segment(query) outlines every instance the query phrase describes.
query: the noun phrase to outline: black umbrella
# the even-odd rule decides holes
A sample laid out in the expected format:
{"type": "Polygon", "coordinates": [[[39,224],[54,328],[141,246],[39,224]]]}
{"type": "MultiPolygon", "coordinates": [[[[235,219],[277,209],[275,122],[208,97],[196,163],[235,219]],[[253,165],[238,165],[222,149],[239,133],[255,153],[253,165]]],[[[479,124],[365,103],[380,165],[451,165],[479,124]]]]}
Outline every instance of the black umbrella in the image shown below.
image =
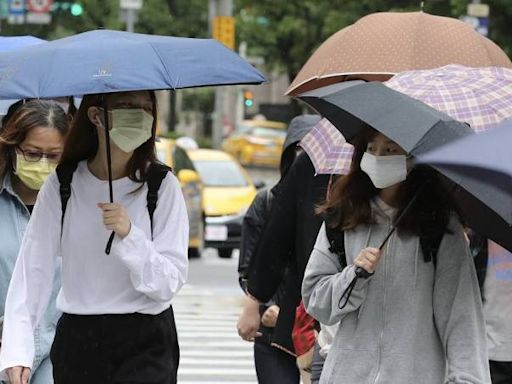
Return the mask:
{"type": "MultiPolygon", "coordinates": [[[[368,83],[357,81],[349,83],[336,84],[299,95],[299,99],[304,101],[333,123],[349,141],[367,124],[397,143],[412,156],[418,156],[473,133],[470,127],[406,95],[391,89],[378,82],[368,83]]],[[[478,232],[490,238],[507,249],[512,250],[512,229],[510,225],[511,188],[496,187],[488,183],[487,177],[492,175],[488,172],[474,172],[470,175],[454,171],[453,168],[433,166],[439,173],[444,176],[467,223],[478,232]]]]}
{"type": "Polygon", "coordinates": [[[490,238],[512,252],[512,238],[510,230],[512,223],[512,152],[509,145],[512,141],[512,120],[507,120],[492,130],[478,135],[473,135],[424,154],[417,159],[418,163],[428,164],[449,178],[461,188],[456,188],[456,202],[470,212],[467,216],[468,224],[480,234],[490,238]],[[486,204],[478,204],[479,201],[486,204]]]}
{"type": "Polygon", "coordinates": [[[339,129],[349,142],[366,124],[374,128],[398,144],[410,154],[415,156],[469,134],[473,132],[470,127],[427,105],[406,95],[388,88],[380,82],[351,81],[321,88],[300,95],[297,97],[307,103],[339,129]]]}

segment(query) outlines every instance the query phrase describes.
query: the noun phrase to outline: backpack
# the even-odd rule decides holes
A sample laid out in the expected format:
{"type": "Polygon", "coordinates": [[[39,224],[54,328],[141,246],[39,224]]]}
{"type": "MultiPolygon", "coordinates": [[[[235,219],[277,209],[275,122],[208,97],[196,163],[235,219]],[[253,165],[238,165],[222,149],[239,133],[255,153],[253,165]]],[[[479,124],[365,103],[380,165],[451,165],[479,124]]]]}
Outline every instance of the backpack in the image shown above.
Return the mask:
{"type": "MultiPolygon", "coordinates": [[[[420,236],[420,244],[424,257],[424,261],[428,262],[432,261],[435,268],[437,264],[437,254],[443,237],[445,232],[445,228],[440,228],[431,232],[427,235],[420,236]]],[[[332,253],[338,256],[342,269],[346,267],[347,265],[345,250],[344,231],[332,228],[326,225],[325,225],[328,241],[330,245],[329,250],[332,253]]]]}
{"type": "MultiPolygon", "coordinates": [[[[167,174],[167,172],[172,172],[172,168],[160,163],[150,163],[147,174],[147,179],[146,181],[148,186],[147,199],[147,207],[151,225],[151,236],[153,239],[153,215],[157,205],[158,197],[158,191],[163,180],[167,174]]],[[[61,233],[63,226],[65,213],[68,201],[71,195],[71,185],[73,174],[77,167],[78,163],[65,163],[58,165],[56,171],[60,186],[59,193],[60,191],[61,205],[62,210],[61,219],[61,233]]]]}

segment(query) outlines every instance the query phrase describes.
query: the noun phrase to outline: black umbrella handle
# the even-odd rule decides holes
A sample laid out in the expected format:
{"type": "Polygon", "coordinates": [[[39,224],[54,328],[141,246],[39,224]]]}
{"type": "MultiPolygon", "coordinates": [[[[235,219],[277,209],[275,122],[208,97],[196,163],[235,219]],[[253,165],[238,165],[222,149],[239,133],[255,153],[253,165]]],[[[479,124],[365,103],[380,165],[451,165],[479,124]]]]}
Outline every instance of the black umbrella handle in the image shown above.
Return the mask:
{"type": "Polygon", "coordinates": [[[108,256],[110,253],[112,244],[114,239],[115,233],[113,230],[110,236],[106,246],[105,252],[108,256]]]}
{"type": "MultiPolygon", "coordinates": [[[[108,109],[106,97],[104,94],[102,97],[102,101],[104,113],[104,118],[105,140],[107,160],[108,179],[109,185],[109,193],[110,203],[113,203],[113,194],[112,171],[111,150],[110,143],[109,126],[108,109]]],[[[116,232],[112,232],[106,246],[105,253],[109,256],[114,236],[116,232]]]]}
{"type": "Polygon", "coordinates": [[[371,273],[365,270],[361,267],[357,267],[355,271],[355,273],[358,278],[362,278],[366,279],[370,277],[374,273],[371,273]]]}

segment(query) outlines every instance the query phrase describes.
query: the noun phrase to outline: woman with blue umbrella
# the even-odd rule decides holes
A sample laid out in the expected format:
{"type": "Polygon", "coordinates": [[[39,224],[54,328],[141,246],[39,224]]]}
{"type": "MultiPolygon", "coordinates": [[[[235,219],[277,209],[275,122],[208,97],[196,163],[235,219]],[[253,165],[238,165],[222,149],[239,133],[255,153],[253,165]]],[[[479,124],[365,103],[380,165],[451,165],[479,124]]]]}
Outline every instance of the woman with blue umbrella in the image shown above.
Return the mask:
{"type": "Polygon", "coordinates": [[[26,336],[38,322],[40,312],[47,302],[47,284],[55,258],[61,256],[63,261],[63,284],[56,304],[65,313],[59,322],[51,356],[54,364],[55,383],[175,383],[179,354],[171,303],[187,276],[187,252],[188,224],[184,202],[176,178],[155,159],[156,108],[153,90],[206,86],[262,83],[265,78],[248,63],[221,44],[212,40],[169,37],[103,30],[98,30],[72,36],[0,57],[0,98],[48,98],[78,94],[85,95],[72,127],[59,167],[44,186],[25,240],[10,288],[5,322],[6,338],[0,354],[0,370],[8,369],[11,381],[17,383],[26,382],[33,356],[33,341],[26,336]]]}
{"type": "Polygon", "coordinates": [[[7,298],[3,344],[0,357],[1,370],[6,369],[11,383],[26,383],[33,365],[34,342],[31,335],[48,303],[55,263],[62,258],[62,287],[57,298],[57,305],[64,313],[59,321],[51,353],[55,383],[175,383],[179,353],[171,302],[187,278],[187,258],[188,224],[185,204],[177,179],[156,161],[154,145],[157,114],[155,96],[151,90],[100,95],[89,95],[84,98],[68,137],[57,173],[52,174],[42,189],[24,239],[7,298]],[[109,173],[107,165],[105,130],[110,127],[111,167],[116,203],[106,202],[109,173]],[[163,172],[154,213],[148,210],[153,172],[163,172]],[[112,230],[115,234],[110,254],[105,255],[105,244],[112,230]],[[67,198],[63,199],[62,187],[70,187],[67,198]]]}

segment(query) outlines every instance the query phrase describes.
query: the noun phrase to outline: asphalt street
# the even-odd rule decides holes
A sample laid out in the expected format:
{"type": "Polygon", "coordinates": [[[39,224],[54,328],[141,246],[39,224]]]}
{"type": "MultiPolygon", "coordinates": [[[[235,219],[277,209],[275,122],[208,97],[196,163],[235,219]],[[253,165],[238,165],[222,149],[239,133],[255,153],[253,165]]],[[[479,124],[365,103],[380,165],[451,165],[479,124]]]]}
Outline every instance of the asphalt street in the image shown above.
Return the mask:
{"type": "MultiPolygon", "coordinates": [[[[190,260],[189,274],[187,283],[174,301],[174,307],[181,351],[181,359],[179,371],[179,382],[186,384],[219,384],[223,383],[252,384],[257,382],[254,368],[252,344],[244,341],[237,334],[236,326],[243,294],[238,284],[237,266],[238,262],[238,250],[234,251],[231,259],[220,259],[215,249],[205,249],[199,259],[190,260]]],[[[264,181],[267,186],[273,186],[280,176],[276,169],[249,168],[248,172],[255,181],[264,181]]]]}

